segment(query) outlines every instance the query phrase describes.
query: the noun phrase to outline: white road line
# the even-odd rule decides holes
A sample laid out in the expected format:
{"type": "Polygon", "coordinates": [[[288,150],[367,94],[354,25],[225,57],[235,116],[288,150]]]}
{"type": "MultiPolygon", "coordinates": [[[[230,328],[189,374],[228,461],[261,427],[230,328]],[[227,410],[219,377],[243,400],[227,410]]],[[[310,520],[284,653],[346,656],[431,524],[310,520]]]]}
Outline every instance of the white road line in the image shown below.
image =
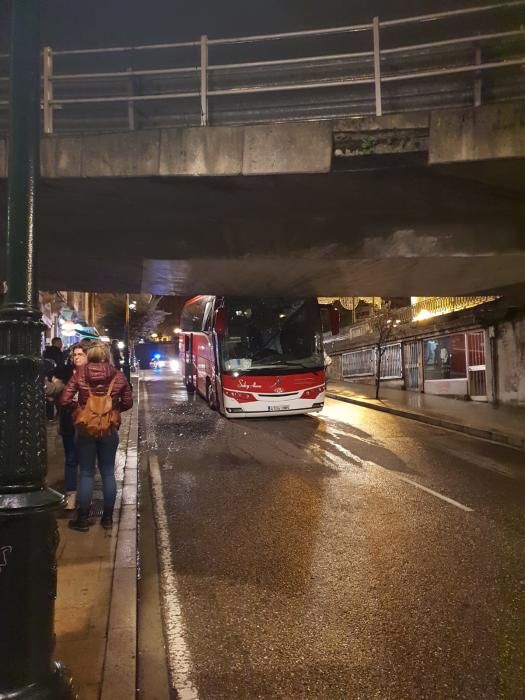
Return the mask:
{"type": "Polygon", "coordinates": [[[165,615],[164,613],[166,635],[168,647],[168,661],[172,680],[180,700],[199,700],[198,692],[190,680],[192,671],[192,664],[191,655],[185,640],[186,632],[171,554],[171,546],[158,459],[155,455],[151,455],[149,459],[152,487],[157,524],[157,532],[159,544],[159,554],[161,562],[161,578],[164,597],[165,615]]]}
{"type": "Polygon", "coordinates": [[[394,477],[428,493],[466,512],[474,512],[473,509],[460,503],[459,502],[444,495],[420,484],[391,470],[387,469],[381,465],[369,460],[365,460],[357,456],[334,440],[327,439],[326,441],[333,447],[352,461],[364,467],[371,466],[379,468],[386,471],[394,477]]]}
{"type": "Polygon", "coordinates": [[[401,475],[393,473],[394,476],[400,480],[405,482],[434,496],[450,504],[467,512],[473,512],[473,509],[460,503],[457,501],[435,491],[401,475]]]}

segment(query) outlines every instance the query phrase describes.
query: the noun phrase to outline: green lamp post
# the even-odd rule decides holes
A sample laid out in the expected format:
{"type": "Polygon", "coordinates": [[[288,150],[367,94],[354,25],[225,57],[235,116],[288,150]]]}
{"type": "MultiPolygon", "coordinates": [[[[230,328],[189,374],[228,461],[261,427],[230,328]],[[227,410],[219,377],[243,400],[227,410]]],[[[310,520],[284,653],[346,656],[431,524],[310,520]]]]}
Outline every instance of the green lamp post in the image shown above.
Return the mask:
{"type": "Polygon", "coordinates": [[[46,486],[46,435],[41,348],[42,323],[37,301],[35,203],[39,173],[40,83],[39,0],[12,0],[12,18],[7,240],[7,296],[0,310],[0,700],[70,700],[76,697],[71,682],[61,665],[53,662],[54,638],[54,606],[56,591],[56,552],[58,537],[55,511],[62,505],[63,497],[46,486]]]}

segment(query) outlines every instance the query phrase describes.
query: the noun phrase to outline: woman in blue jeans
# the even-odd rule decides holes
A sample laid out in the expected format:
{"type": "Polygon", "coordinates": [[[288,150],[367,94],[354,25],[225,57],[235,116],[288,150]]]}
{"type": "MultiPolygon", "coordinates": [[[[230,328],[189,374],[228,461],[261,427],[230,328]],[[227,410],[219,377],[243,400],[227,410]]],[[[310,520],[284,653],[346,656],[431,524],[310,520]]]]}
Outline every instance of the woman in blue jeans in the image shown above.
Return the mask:
{"type": "MultiPolygon", "coordinates": [[[[64,473],[65,488],[67,495],[66,510],[75,510],[78,475],[78,459],[73,418],[73,407],[60,406],[60,393],[57,401],[59,412],[59,431],[62,438],[65,458],[64,473]]],[[[91,344],[90,341],[82,341],[73,345],[69,351],[69,361],[65,366],[55,369],[54,376],[66,385],[76,371],[87,363],[87,352],[91,344]]]]}
{"type": "MultiPolygon", "coordinates": [[[[113,525],[113,512],[116,496],[115,461],[119,440],[118,429],[113,429],[108,435],[98,438],[77,434],[77,452],[79,461],[80,475],[77,496],[77,517],[69,522],[69,527],[81,531],[89,530],[89,513],[92,497],[96,463],[102,478],[104,505],[101,526],[108,529],[113,525]]],[[[75,406],[75,397],[79,396],[76,411],[83,410],[90,395],[104,396],[111,390],[113,408],[117,415],[131,408],[133,404],[131,389],[124,375],[110,364],[110,351],[103,343],[95,343],[87,352],[87,364],[79,368],[68,383],[60,399],[61,406],[75,406]]]]}

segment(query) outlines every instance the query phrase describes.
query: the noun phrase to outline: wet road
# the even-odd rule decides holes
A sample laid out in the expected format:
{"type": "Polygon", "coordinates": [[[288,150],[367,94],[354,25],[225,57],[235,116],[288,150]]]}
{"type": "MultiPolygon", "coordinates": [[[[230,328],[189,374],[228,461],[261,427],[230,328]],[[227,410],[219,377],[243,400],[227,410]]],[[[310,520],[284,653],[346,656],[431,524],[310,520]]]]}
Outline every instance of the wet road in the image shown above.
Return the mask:
{"type": "Polygon", "coordinates": [[[202,398],[189,396],[173,374],[145,373],[142,438],[149,445],[163,583],[165,624],[172,681],[181,698],[206,700],[267,698],[298,699],[525,698],[525,454],[514,450],[342,402],[330,401],[319,416],[229,421],[210,411],[202,398]]]}

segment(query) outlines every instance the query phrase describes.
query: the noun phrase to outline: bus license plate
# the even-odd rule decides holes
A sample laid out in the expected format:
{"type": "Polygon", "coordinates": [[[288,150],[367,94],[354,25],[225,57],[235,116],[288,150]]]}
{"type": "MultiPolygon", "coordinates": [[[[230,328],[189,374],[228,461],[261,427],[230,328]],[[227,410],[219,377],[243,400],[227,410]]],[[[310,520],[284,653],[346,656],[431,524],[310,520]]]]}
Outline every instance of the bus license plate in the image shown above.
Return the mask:
{"type": "Polygon", "coordinates": [[[282,411],[289,410],[291,406],[287,405],[279,405],[277,406],[269,406],[268,409],[270,411],[282,411]]]}

